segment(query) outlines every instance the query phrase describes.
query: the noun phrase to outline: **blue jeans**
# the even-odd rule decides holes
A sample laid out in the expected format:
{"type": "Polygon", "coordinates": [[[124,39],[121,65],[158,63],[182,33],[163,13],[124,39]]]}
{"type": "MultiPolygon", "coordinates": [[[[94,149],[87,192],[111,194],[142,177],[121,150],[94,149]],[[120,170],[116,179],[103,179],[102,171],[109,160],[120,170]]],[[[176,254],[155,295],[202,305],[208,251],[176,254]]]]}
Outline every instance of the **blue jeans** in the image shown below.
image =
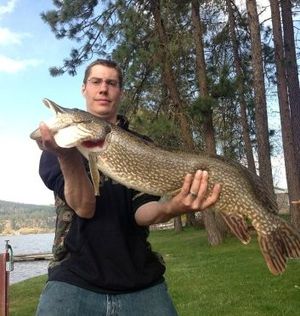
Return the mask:
{"type": "Polygon", "coordinates": [[[55,281],[49,281],[46,285],[41,295],[36,315],[41,316],[98,316],[178,316],[171,299],[168,293],[166,284],[162,283],[152,287],[139,291],[123,294],[107,294],[97,293],[74,286],[67,283],[55,281]]]}

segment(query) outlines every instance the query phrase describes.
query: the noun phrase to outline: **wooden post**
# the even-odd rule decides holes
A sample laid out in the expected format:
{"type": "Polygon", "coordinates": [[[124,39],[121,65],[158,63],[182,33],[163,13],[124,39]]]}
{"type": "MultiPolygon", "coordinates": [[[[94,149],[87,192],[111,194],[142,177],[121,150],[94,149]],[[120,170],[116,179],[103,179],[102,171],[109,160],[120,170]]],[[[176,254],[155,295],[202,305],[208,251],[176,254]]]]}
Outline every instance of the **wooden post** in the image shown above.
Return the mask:
{"type": "Polygon", "coordinates": [[[8,296],[9,278],[9,274],[12,269],[12,249],[10,245],[9,246],[8,241],[6,241],[5,252],[1,254],[0,255],[0,316],[8,316],[9,314],[9,305],[8,296]]]}

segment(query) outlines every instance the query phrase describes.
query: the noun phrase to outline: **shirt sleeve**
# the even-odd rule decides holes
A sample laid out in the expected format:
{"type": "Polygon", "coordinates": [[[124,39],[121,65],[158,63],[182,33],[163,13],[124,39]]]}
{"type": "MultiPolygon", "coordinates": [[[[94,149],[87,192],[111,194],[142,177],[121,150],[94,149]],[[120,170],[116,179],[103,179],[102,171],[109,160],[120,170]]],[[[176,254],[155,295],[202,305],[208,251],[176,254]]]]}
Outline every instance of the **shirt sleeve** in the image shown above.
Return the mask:
{"type": "Polygon", "coordinates": [[[147,202],[157,201],[161,198],[158,196],[151,195],[144,193],[136,191],[133,190],[133,199],[132,197],[133,203],[133,212],[135,213],[138,208],[144,204],[149,203],[147,202]]]}
{"type": "Polygon", "coordinates": [[[47,188],[51,190],[62,199],[65,200],[64,195],[64,180],[57,157],[53,154],[47,151],[43,151],[40,159],[39,172],[41,178],[47,188]]]}

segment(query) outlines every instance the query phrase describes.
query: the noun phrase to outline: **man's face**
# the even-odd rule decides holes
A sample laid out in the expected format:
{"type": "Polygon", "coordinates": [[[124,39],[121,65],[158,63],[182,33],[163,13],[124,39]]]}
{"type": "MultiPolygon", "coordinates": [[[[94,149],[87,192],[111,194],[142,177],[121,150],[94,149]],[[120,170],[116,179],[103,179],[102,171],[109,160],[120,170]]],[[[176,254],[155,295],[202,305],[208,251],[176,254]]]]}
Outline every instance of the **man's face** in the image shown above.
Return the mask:
{"type": "Polygon", "coordinates": [[[86,100],[87,111],[93,114],[101,117],[110,122],[115,123],[117,118],[118,104],[120,100],[122,94],[122,90],[119,85],[119,79],[117,70],[103,65],[96,65],[92,67],[86,83],[82,85],[82,93],[86,100]]]}

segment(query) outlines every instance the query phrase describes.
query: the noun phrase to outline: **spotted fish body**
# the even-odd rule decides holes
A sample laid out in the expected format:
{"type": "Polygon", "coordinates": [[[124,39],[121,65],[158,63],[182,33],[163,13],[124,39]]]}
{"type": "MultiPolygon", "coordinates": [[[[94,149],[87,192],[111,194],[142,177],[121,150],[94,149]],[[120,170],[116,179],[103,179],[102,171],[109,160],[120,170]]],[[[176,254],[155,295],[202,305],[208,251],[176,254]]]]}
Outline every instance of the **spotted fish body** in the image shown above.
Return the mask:
{"type": "MultiPolygon", "coordinates": [[[[197,154],[168,151],[161,148],[134,135],[87,112],[76,109],[68,109],[61,107],[49,100],[45,99],[44,103],[56,112],[56,118],[49,126],[59,147],[76,147],[88,159],[94,161],[91,165],[121,184],[149,194],[171,197],[179,191],[182,185],[184,176],[188,173],[194,174],[198,169],[207,170],[209,177],[209,191],[216,182],[222,184],[222,193],[213,208],[219,212],[234,234],[245,244],[249,243],[251,238],[247,230],[246,217],[250,220],[257,233],[260,248],[270,271],[276,275],[284,272],[288,258],[300,258],[300,235],[292,226],[277,216],[277,206],[273,196],[266,188],[258,176],[251,173],[241,165],[217,156],[211,156],[203,153],[197,154]]],[[[31,134],[31,139],[38,139],[40,134],[38,129],[31,134]]]]}

